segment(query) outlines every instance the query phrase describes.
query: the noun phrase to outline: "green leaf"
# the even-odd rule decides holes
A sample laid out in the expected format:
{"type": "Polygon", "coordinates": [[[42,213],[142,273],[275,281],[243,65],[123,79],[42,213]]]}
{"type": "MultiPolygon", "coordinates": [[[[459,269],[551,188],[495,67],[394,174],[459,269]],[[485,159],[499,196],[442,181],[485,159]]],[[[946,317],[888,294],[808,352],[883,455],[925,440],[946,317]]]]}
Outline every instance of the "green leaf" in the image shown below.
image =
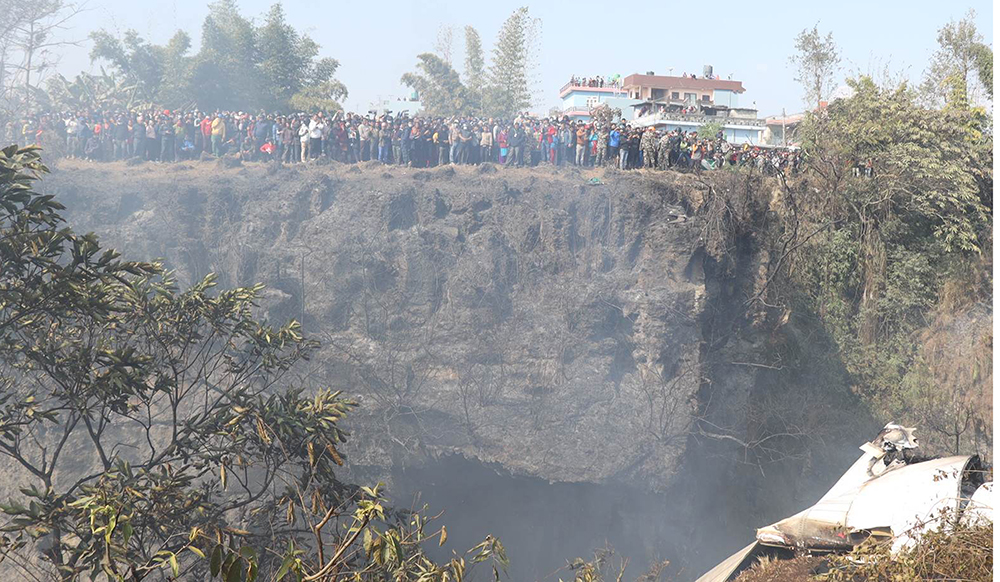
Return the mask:
{"type": "Polygon", "coordinates": [[[243,567],[244,561],[240,558],[238,558],[232,562],[226,574],[225,582],[241,582],[243,571],[243,567]]]}
{"type": "Polygon", "coordinates": [[[286,556],[283,561],[277,573],[275,578],[276,582],[280,582],[289,572],[292,565],[294,561],[294,557],[290,556],[286,556]]]}
{"type": "Polygon", "coordinates": [[[242,546],[239,551],[240,556],[241,556],[249,561],[253,561],[257,559],[257,555],[255,550],[251,547],[247,546],[242,546]]]}
{"type": "Polygon", "coordinates": [[[223,546],[219,544],[216,545],[211,554],[210,563],[210,572],[213,577],[218,576],[220,573],[223,560],[223,546]]]}

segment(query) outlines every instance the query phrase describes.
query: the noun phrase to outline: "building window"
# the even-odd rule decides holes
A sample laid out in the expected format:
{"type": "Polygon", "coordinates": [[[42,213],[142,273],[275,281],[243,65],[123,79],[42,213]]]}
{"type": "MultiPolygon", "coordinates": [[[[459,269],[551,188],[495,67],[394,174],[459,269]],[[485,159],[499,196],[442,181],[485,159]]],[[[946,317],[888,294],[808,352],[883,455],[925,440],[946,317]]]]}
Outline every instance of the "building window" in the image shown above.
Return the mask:
{"type": "Polygon", "coordinates": [[[710,99],[709,95],[707,94],[703,94],[702,97],[702,101],[708,102],[710,99]]]}
{"type": "Polygon", "coordinates": [[[684,96],[684,100],[687,101],[692,101],[696,99],[696,94],[692,93],[685,93],[684,96]]]}
{"type": "Polygon", "coordinates": [[[595,96],[591,96],[586,99],[586,104],[588,108],[593,108],[597,106],[600,102],[599,97],[595,96]]]}
{"type": "Polygon", "coordinates": [[[680,96],[679,92],[672,92],[671,97],[672,99],[677,100],[681,97],[680,96]]]}

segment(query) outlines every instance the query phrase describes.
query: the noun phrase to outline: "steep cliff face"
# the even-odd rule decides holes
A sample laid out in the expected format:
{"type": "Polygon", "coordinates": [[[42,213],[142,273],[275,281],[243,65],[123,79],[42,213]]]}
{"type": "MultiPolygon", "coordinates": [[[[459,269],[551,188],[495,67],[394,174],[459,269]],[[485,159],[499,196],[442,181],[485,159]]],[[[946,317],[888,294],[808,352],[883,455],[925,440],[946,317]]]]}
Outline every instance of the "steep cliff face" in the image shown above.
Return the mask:
{"type": "Polygon", "coordinates": [[[298,318],[326,344],[314,373],[363,400],[356,422],[355,463],[386,467],[398,453],[456,451],[525,474],[556,481],[623,481],[656,490],[665,488],[680,456],[693,395],[700,383],[699,351],[705,290],[701,236],[705,224],[691,210],[702,187],[682,176],[659,180],[620,174],[593,185],[580,173],[454,168],[419,171],[392,168],[218,169],[201,165],[147,168],[63,167],[44,182],[67,206],[71,225],[100,233],[107,244],[135,257],[162,257],[184,284],[215,271],[223,286],[263,283],[268,286],[263,307],[270,319],[298,318]]]}
{"type": "MultiPolygon", "coordinates": [[[[404,493],[432,487],[441,503],[470,487],[486,487],[481,467],[535,484],[521,487],[535,499],[549,495],[558,503],[530,505],[535,526],[558,524],[574,529],[576,544],[539,547],[539,541],[515,540],[535,574],[551,564],[558,567],[571,549],[583,554],[604,539],[615,539],[641,563],[660,557],[682,561],[694,571],[730,550],[760,517],[747,515],[745,497],[802,494],[794,486],[767,492],[727,491],[740,447],[720,449],[694,429],[697,416],[732,435],[745,431],[750,400],[775,388],[757,368],[743,364],[763,339],[741,332],[744,301],[766,270],[766,252],[748,233],[731,233],[719,240],[719,221],[735,211],[731,201],[720,207],[712,200],[732,177],[541,169],[499,171],[491,166],[412,170],[378,165],[224,168],[211,162],[162,166],[90,165],[64,161],[41,185],[66,205],[69,222],[76,230],[97,232],[106,244],[133,258],[162,258],[184,286],[214,271],[223,286],[266,284],[260,309],[271,320],[298,319],[324,346],[309,368],[298,370],[300,382],[333,386],[357,397],[360,405],[352,417],[348,479],[393,479],[404,493]],[[565,500],[603,497],[610,500],[574,526],[565,517],[576,509],[565,500]],[[580,484],[576,489],[545,489],[545,483],[580,484]]],[[[471,528],[507,527],[501,503],[485,509],[470,502],[462,518],[471,528]]],[[[757,207],[742,209],[752,215],[766,216],[769,197],[756,192],[757,207]]],[[[769,505],[777,512],[794,509],[795,499],[769,505]]]]}

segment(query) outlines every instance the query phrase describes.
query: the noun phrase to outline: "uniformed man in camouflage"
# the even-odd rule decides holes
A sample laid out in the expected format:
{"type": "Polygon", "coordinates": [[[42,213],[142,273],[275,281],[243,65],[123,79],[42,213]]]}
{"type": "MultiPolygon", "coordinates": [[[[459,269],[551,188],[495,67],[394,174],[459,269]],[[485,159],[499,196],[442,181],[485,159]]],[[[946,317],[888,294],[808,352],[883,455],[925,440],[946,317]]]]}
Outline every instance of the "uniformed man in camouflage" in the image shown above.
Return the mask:
{"type": "Polygon", "coordinates": [[[654,168],[656,164],[656,150],[657,138],[655,128],[649,127],[643,134],[640,140],[640,148],[642,152],[643,164],[644,168],[654,168]]]}
{"type": "Polygon", "coordinates": [[[658,140],[657,147],[657,169],[667,169],[669,159],[671,132],[667,132],[658,140]]]}
{"type": "Polygon", "coordinates": [[[606,164],[606,156],[608,145],[609,130],[603,123],[598,130],[598,137],[596,147],[596,160],[595,167],[600,167],[606,164]]]}

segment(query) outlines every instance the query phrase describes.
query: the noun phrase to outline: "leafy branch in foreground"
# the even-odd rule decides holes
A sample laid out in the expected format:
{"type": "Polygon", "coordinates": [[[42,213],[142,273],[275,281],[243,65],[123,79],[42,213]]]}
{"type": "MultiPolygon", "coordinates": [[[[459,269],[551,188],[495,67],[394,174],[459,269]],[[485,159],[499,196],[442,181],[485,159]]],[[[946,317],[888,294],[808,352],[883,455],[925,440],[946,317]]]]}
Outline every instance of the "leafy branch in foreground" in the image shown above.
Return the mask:
{"type": "MultiPolygon", "coordinates": [[[[20,467],[21,495],[0,506],[6,518],[0,553],[28,578],[131,580],[219,575],[226,581],[266,579],[327,580],[348,574],[359,580],[463,580],[468,561],[459,555],[440,567],[427,557],[422,546],[433,538],[445,542],[444,527],[428,535],[430,521],[419,512],[397,512],[388,508],[379,490],[341,483],[336,474],[348,434],[339,425],[354,403],[333,390],[296,385],[290,373],[318,347],[293,321],[278,327],[255,319],[253,310],[262,286],[217,291],[213,275],[182,291],[160,264],[123,261],[114,251],[102,250],[94,235],[81,236],[62,226],[61,204],[32,190],[33,181],[46,171],[37,150],[11,148],[0,151],[0,377],[0,452],[20,467]]],[[[495,580],[507,562],[499,542],[491,539],[473,550],[469,563],[493,561],[495,580]]]]}

